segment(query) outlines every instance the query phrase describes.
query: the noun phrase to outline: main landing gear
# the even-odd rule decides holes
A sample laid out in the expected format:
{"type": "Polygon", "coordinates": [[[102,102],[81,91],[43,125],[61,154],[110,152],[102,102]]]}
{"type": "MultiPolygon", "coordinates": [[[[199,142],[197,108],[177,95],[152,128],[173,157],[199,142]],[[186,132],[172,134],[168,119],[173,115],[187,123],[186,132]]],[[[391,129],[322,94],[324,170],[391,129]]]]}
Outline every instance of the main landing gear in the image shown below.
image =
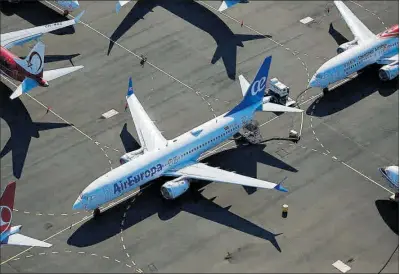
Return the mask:
{"type": "Polygon", "coordinates": [[[97,219],[99,217],[101,213],[99,208],[96,208],[93,212],[93,219],[97,219]]]}
{"type": "Polygon", "coordinates": [[[65,17],[69,15],[69,10],[64,10],[63,12],[63,16],[65,16],[65,17]]]}

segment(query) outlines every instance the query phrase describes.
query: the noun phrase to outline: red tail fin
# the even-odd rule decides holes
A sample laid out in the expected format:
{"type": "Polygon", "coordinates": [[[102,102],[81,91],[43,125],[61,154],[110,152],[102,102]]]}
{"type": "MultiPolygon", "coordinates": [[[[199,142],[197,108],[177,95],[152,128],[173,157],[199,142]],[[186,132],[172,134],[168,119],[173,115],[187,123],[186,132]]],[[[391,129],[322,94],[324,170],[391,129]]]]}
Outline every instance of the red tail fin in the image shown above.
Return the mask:
{"type": "Polygon", "coordinates": [[[0,225],[0,232],[2,233],[10,229],[11,225],[12,213],[14,202],[16,186],[16,182],[14,181],[15,182],[10,182],[6,187],[0,199],[0,218],[1,216],[0,225]]]}

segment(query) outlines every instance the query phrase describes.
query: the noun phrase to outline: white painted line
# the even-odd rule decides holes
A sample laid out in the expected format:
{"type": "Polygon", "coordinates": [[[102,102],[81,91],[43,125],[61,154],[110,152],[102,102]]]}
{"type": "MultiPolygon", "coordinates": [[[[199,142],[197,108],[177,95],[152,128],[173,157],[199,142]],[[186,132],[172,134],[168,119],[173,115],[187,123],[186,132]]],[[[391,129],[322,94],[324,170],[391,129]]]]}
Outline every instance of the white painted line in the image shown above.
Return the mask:
{"type": "Polygon", "coordinates": [[[110,258],[107,256],[103,256],[103,258],[108,259],[110,258]]]}
{"type": "Polygon", "coordinates": [[[93,253],[92,252],[91,256],[99,256],[97,254],[93,253]]]}
{"type": "Polygon", "coordinates": [[[73,251],[68,250],[64,251],[67,253],[71,253],[73,251]]]}
{"type": "Polygon", "coordinates": [[[114,110],[116,109],[112,109],[102,114],[102,117],[106,119],[108,119],[118,114],[118,111],[114,110]]]}
{"type": "Polygon", "coordinates": [[[344,162],[340,162],[344,165],[360,175],[369,181],[375,184],[385,190],[392,194],[394,194],[393,192],[386,188],[381,185],[365,175],[357,170],[350,166],[344,162]]]}
{"type": "Polygon", "coordinates": [[[12,259],[15,261],[19,260],[21,258],[14,258],[16,259],[12,259]]]}
{"type": "Polygon", "coordinates": [[[26,214],[30,214],[30,212],[26,211],[23,212],[26,214]]]}
{"type": "Polygon", "coordinates": [[[314,21],[314,19],[310,17],[306,17],[302,19],[299,21],[303,24],[305,24],[305,25],[310,23],[314,21]]]}
{"type": "Polygon", "coordinates": [[[126,247],[123,243],[123,249],[126,250],[126,247]]]}
{"type": "Polygon", "coordinates": [[[351,269],[352,268],[342,262],[343,261],[339,260],[332,264],[335,268],[336,268],[343,273],[345,273],[351,269]]]}
{"type": "Polygon", "coordinates": [[[131,268],[131,266],[127,264],[125,265],[130,268],[131,268]]]}
{"type": "Polygon", "coordinates": [[[33,255],[27,255],[26,258],[34,257],[33,256],[33,255]]]}
{"type": "Polygon", "coordinates": [[[133,265],[137,265],[136,264],[133,260],[131,261],[133,265]]]}
{"type": "Polygon", "coordinates": [[[79,254],[85,254],[85,252],[81,251],[79,252],[77,253],[79,254]]]}
{"type": "Polygon", "coordinates": [[[64,216],[68,216],[68,214],[63,213],[60,215],[64,216]]]}
{"type": "Polygon", "coordinates": [[[337,157],[333,156],[332,155],[332,159],[337,160],[337,157]]]}
{"type": "Polygon", "coordinates": [[[317,150],[316,149],[312,149],[312,151],[317,152],[317,150]]]}
{"type": "Polygon", "coordinates": [[[327,155],[324,151],[322,154],[326,156],[327,156],[327,155]]]}
{"type": "Polygon", "coordinates": [[[129,259],[130,255],[127,253],[126,254],[126,255],[129,259]]]}
{"type": "Polygon", "coordinates": [[[45,255],[47,253],[42,252],[44,253],[39,253],[39,255],[45,255]]]}
{"type": "Polygon", "coordinates": [[[116,259],[115,260],[116,262],[120,263],[122,262],[116,259]]]}
{"type": "Polygon", "coordinates": [[[52,213],[48,213],[49,216],[54,216],[56,214],[52,213]]]}
{"type": "Polygon", "coordinates": [[[58,254],[60,252],[55,251],[51,252],[54,254],[58,254]]]}

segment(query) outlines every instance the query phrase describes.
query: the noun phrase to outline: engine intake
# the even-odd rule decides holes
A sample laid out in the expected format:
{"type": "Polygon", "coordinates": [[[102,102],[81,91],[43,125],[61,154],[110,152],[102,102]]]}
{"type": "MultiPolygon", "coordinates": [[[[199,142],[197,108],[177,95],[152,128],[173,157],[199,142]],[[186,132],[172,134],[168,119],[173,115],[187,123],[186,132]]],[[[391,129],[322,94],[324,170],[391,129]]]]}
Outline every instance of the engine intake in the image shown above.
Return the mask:
{"type": "Polygon", "coordinates": [[[129,152],[120,157],[120,164],[122,165],[138,157],[143,154],[143,149],[138,149],[140,150],[134,150],[136,151],[129,152]]]}
{"type": "Polygon", "coordinates": [[[399,64],[398,62],[394,62],[396,63],[386,65],[382,67],[379,71],[379,78],[383,81],[388,81],[393,79],[398,76],[399,72],[399,64]]]}
{"type": "Polygon", "coordinates": [[[167,182],[161,186],[161,193],[162,195],[165,199],[170,200],[175,199],[183,194],[189,189],[190,185],[190,184],[189,180],[185,179],[178,179],[180,180],[175,180],[167,182]]]}
{"type": "Polygon", "coordinates": [[[357,41],[355,38],[354,40],[341,44],[337,49],[337,54],[340,54],[354,46],[357,45],[357,41]]]}

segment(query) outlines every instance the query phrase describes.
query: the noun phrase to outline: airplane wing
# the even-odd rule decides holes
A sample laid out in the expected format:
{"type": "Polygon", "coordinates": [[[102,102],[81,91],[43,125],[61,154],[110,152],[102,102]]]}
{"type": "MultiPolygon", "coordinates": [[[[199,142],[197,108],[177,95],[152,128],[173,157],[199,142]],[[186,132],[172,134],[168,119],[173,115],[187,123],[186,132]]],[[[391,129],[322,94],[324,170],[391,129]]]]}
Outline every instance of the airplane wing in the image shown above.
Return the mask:
{"type": "Polygon", "coordinates": [[[132,80],[130,77],[128,92],[126,97],[129,108],[137,131],[140,143],[145,152],[154,150],[158,148],[165,147],[168,141],[163,137],[161,133],[147,114],[138,100],[134,93],[132,85],[132,80]]]}
{"type": "Polygon", "coordinates": [[[399,60],[399,54],[397,54],[390,56],[386,56],[386,57],[384,56],[379,59],[376,63],[379,64],[385,64],[383,65],[390,64],[396,62],[400,61],[399,60]]]}
{"type": "Polygon", "coordinates": [[[10,235],[7,240],[7,244],[10,245],[28,246],[43,247],[50,247],[53,245],[48,243],[47,243],[18,233],[17,233],[10,235]]]}
{"type": "Polygon", "coordinates": [[[219,168],[211,167],[203,163],[194,163],[194,164],[186,166],[180,169],[168,172],[163,175],[167,176],[171,176],[195,179],[208,181],[215,182],[235,184],[253,187],[271,189],[276,189],[283,192],[287,192],[287,188],[286,190],[281,184],[282,183],[277,184],[241,175],[231,172],[220,169],[219,168]]]}
{"type": "Polygon", "coordinates": [[[50,24],[32,28],[3,34],[0,34],[1,46],[6,48],[10,48],[17,45],[21,45],[32,40],[37,39],[42,35],[46,33],[76,24],[80,19],[84,12],[84,11],[77,16],[73,19],[67,21],[50,24]]]}
{"type": "Polygon", "coordinates": [[[334,2],[340,13],[343,18],[353,34],[358,41],[361,42],[369,40],[376,38],[376,35],[369,30],[351,11],[342,1],[334,1],[334,2]]]}
{"type": "Polygon", "coordinates": [[[243,0],[225,0],[224,2],[223,0],[218,10],[220,12],[221,12],[233,6],[242,1],[243,0]]]}

